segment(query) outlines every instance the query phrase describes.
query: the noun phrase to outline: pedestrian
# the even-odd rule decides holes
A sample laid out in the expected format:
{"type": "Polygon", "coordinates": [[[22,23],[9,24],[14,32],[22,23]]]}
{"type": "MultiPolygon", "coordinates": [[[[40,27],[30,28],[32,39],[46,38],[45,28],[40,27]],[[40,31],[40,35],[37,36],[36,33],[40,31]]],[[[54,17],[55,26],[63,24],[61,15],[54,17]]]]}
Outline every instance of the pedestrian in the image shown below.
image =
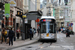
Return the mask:
{"type": "Polygon", "coordinates": [[[66,37],[70,37],[70,29],[68,27],[66,32],[68,33],[66,33],[66,37]]]}
{"type": "Polygon", "coordinates": [[[18,27],[17,32],[17,39],[19,39],[20,33],[20,29],[18,27]]]}
{"type": "Polygon", "coordinates": [[[30,40],[32,40],[33,32],[32,33],[32,28],[31,26],[29,30],[30,40]]]}
{"type": "Polygon", "coordinates": [[[11,45],[13,45],[13,39],[15,35],[14,30],[13,32],[12,27],[9,31],[8,35],[9,41],[9,47],[11,42],[11,45]]]}
{"type": "Polygon", "coordinates": [[[36,29],[34,27],[33,29],[34,35],[36,33],[36,29]]]}
{"type": "Polygon", "coordinates": [[[9,29],[7,27],[5,30],[6,41],[6,45],[7,44],[9,40],[8,37],[9,29]]]}
{"type": "Polygon", "coordinates": [[[37,30],[38,32],[38,36],[40,32],[40,27],[39,26],[37,30]]]}
{"type": "Polygon", "coordinates": [[[61,28],[59,28],[59,33],[61,30],[61,28]]]}
{"type": "Polygon", "coordinates": [[[5,33],[5,28],[3,28],[2,32],[2,36],[1,45],[3,41],[3,39],[4,39],[6,43],[6,34],[8,33],[5,33]]]}

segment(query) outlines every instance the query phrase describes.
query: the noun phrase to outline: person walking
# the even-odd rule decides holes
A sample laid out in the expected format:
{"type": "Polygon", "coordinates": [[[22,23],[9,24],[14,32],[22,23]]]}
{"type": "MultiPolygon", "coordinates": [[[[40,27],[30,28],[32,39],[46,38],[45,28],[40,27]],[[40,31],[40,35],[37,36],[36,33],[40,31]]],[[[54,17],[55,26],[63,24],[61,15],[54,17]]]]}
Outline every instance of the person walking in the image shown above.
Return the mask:
{"type": "Polygon", "coordinates": [[[30,40],[32,40],[33,32],[32,33],[32,28],[31,26],[29,30],[30,40]]]}
{"type": "Polygon", "coordinates": [[[34,35],[36,33],[36,29],[34,28],[33,27],[34,35]]]}
{"type": "Polygon", "coordinates": [[[9,29],[10,28],[6,28],[7,36],[6,34],[6,39],[7,43],[6,41],[7,45],[9,41],[8,37],[9,29]]]}
{"type": "Polygon", "coordinates": [[[8,35],[9,39],[9,47],[11,42],[11,45],[13,45],[13,39],[15,35],[14,31],[12,31],[12,27],[9,31],[8,35]]]}
{"type": "Polygon", "coordinates": [[[66,32],[68,33],[66,33],[66,37],[70,37],[70,29],[68,27],[66,32]]]}
{"type": "Polygon", "coordinates": [[[4,39],[6,43],[6,37],[5,28],[3,28],[2,32],[2,36],[1,45],[3,41],[3,39],[4,39]]]}
{"type": "Polygon", "coordinates": [[[38,32],[38,37],[40,32],[40,27],[39,26],[37,30],[38,32]]]}
{"type": "Polygon", "coordinates": [[[20,29],[18,27],[17,32],[17,39],[19,39],[20,33],[20,29]]]}

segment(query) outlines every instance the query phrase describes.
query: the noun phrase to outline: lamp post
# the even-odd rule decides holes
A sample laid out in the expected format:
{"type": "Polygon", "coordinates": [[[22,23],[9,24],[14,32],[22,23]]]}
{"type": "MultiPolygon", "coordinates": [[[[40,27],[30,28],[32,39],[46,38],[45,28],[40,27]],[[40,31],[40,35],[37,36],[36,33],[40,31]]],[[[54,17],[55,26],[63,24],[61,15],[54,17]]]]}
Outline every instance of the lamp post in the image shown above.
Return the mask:
{"type": "Polygon", "coordinates": [[[25,40],[25,26],[24,22],[25,22],[26,15],[23,15],[22,18],[23,22],[22,31],[22,40],[25,40]]]}

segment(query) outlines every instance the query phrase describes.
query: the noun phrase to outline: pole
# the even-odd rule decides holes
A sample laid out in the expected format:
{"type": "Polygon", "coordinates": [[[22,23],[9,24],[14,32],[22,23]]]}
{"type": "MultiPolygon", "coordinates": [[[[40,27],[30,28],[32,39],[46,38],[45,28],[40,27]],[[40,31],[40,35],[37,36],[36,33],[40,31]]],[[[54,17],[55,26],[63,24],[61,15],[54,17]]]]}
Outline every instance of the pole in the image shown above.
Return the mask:
{"type": "Polygon", "coordinates": [[[25,40],[25,26],[24,22],[25,18],[23,18],[23,22],[22,31],[22,40],[25,40]]]}
{"type": "Polygon", "coordinates": [[[1,28],[2,23],[1,22],[3,20],[0,20],[0,38],[1,38],[1,34],[2,28],[1,30],[2,26],[1,28]]]}
{"type": "Polygon", "coordinates": [[[17,34],[16,31],[16,16],[15,19],[15,25],[14,30],[15,28],[15,38],[17,34]]]}
{"type": "MultiPolygon", "coordinates": [[[[37,0],[35,0],[35,12],[37,9],[37,0]]],[[[36,23],[36,33],[37,31],[37,21],[36,23]]]]}

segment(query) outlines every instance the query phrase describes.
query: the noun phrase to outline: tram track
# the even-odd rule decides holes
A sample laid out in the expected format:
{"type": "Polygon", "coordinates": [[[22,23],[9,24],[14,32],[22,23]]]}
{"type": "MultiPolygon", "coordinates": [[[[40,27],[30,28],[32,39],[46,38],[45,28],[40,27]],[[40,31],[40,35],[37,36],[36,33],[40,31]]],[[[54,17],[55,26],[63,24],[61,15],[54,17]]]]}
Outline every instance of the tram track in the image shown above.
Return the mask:
{"type": "Polygon", "coordinates": [[[31,44],[25,45],[20,46],[7,49],[8,50],[12,50],[17,48],[26,47],[24,48],[29,49],[36,48],[31,46],[31,45],[35,45],[38,44],[40,45],[38,45],[39,46],[41,46],[35,49],[36,50],[44,48],[51,46],[53,42],[42,42],[41,43],[41,44],[38,43],[40,43],[40,42],[36,41],[38,42],[36,42],[31,44]],[[46,46],[45,43],[48,43],[46,46]],[[49,45],[48,46],[48,44],[49,44],[49,45]],[[44,47],[41,47],[42,46],[44,47]]]}
{"type": "Polygon", "coordinates": [[[30,44],[28,44],[19,46],[6,49],[6,50],[10,50],[15,49],[21,47],[27,46],[38,43],[38,41],[35,42],[30,44]]]}
{"type": "MultiPolygon", "coordinates": [[[[51,44],[43,47],[41,47],[34,50],[36,50],[40,49],[45,48],[52,45],[52,42],[49,43],[51,44]]],[[[43,41],[42,46],[44,43],[43,41]]]]}

